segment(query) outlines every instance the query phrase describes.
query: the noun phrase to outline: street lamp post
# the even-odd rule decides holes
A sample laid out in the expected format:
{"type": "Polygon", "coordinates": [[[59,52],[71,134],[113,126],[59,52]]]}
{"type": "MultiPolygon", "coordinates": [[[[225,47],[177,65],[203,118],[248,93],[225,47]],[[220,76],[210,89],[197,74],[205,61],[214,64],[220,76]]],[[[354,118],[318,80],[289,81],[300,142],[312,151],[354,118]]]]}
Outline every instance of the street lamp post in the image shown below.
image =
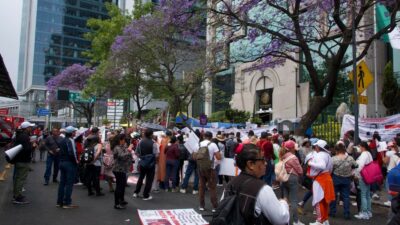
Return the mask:
{"type": "Polygon", "coordinates": [[[356,27],[355,23],[356,7],[356,0],[353,0],[351,8],[352,12],[351,11],[352,17],[352,48],[353,68],[353,85],[354,105],[354,118],[355,122],[354,133],[354,145],[358,144],[359,129],[358,128],[359,107],[358,102],[357,84],[357,80],[356,67],[357,69],[356,52],[357,48],[356,43],[356,27]]]}

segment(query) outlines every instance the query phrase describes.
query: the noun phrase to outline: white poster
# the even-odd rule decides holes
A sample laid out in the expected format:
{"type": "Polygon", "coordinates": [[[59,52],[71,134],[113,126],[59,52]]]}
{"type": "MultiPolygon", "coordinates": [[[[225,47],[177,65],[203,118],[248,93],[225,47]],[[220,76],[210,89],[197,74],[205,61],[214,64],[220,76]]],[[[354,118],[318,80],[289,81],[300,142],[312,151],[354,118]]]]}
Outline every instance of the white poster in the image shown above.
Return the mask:
{"type": "MultiPolygon", "coordinates": [[[[372,138],[374,132],[377,131],[381,137],[382,141],[391,141],[395,137],[397,133],[400,133],[400,114],[391,116],[379,118],[359,118],[359,135],[362,140],[366,141],[372,138]]],[[[341,131],[341,137],[343,137],[346,132],[350,130],[354,130],[354,125],[355,123],[354,116],[346,114],[343,118],[342,126],[341,131]]]]}
{"type": "Polygon", "coordinates": [[[220,168],[219,175],[236,176],[240,174],[240,170],[239,168],[235,166],[235,162],[234,159],[228,158],[223,158],[220,163],[220,168]]]}
{"type": "Polygon", "coordinates": [[[194,132],[190,132],[189,135],[189,136],[184,144],[184,145],[186,148],[190,153],[197,152],[197,151],[199,148],[199,141],[200,141],[196,134],[194,132]]]}
{"type": "Polygon", "coordinates": [[[138,210],[139,217],[142,225],[151,225],[155,224],[172,225],[204,225],[209,224],[204,218],[193,209],[174,209],[172,210],[138,210]]]}

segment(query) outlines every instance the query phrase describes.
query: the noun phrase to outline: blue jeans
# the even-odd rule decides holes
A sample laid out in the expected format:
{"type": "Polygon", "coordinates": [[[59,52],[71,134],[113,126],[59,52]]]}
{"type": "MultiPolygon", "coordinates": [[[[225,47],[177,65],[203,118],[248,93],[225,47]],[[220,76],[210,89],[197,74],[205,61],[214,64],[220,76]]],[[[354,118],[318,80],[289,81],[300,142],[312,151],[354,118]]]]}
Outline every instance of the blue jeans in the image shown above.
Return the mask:
{"type": "Polygon", "coordinates": [[[291,173],[287,182],[283,182],[282,184],[284,196],[287,198],[292,206],[289,210],[290,210],[290,214],[292,215],[293,221],[297,223],[299,221],[298,216],[297,206],[298,200],[297,201],[298,189],[299,185],[298,182],[299,180],[297,175],[292,174],[291,173]]]}
{"type": "Polygon", "coordinates": [[[179,164],[179,160],[167,160],[166,163],[166,173],[165,184],[165,188],[168,189],[170,188],[169,181],[170,179],[172,183],[172,188],[175,189],[176,187],[176,181],[177,177],[176,176],[179,164]]]}
{"type": "Polygon", "coordinates": [[[194,185],[193,190],[198,190],[199,178],[197,170],[197,165],[195,161],[191,160],[189,160],[189,163],[187,168],[185,172],[185,176],[181,187],[182,189],[186,189],[188,187],[188,183],[191,175],[194,171],[195,178],[194,176],[194,185]]]}
{"type": "Polygon", "coordinates": [[[47,155],[46,166],[46,170],[44,176],[45,182],[48,183],[52,172],[52,167],[54,163],[53,180],[53,181],[58,179],[57,178],[59,169],[59,165],[60,161],[59,157],[57,154],[56,156],[49,153],[47,155]]]}
{"type": "Polygon", "coordinates": [[[349,177],[343,177],[333,174],[332,176],[334,185],[335,195],[336,195],[335,200],[330,203],[330,214],[334,215],[335,213],[336,215],[336,199],[338,199],[338,198],[337,194],[340,193],[340,196],[343,201],[344,211],[344,216],[346,217],[350,216],[350,200],[349,196],[350,194],[350,190],[351,178],[349,177]]]}
{"type": "Polygon", "coordinates": [[[361,177],[359,180],[359,185],[361,192],[361,212],[371,212],[371,200],[370,189],[370,185],[366,184],[361,177]]]}
{"type": "Polygon", "coordinates": [[[274,161],[272,160],[270,160],[268,161],[267,162],[265,176],[264,174],[263,179],[265,181],[267,185],[271,186],[272,185],[272,181],[274,172],[274,161]]]}
{"type": "Polygon", "coordinates": [[[72,201],[71,197],[73,189],[73,185],[76,177],[77,167],[76,163],[68,161],[61,161],[60,164],[60,181],[59,185],[58,192],[57,204],[64,205],[70,205],[72,201]]]}

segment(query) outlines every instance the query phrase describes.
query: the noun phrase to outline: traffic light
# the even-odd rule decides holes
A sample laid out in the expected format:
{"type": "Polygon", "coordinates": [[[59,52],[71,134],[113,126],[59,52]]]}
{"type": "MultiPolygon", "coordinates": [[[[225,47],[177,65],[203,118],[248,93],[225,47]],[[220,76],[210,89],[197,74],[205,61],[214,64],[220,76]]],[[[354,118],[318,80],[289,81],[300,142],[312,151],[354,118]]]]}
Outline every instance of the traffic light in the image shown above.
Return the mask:
{"type": "Polygon", "coordinates": [[[69,99],[69,90],[58,90],[57,93],[57,100],[59,100],[68,101],[69,99]]]}

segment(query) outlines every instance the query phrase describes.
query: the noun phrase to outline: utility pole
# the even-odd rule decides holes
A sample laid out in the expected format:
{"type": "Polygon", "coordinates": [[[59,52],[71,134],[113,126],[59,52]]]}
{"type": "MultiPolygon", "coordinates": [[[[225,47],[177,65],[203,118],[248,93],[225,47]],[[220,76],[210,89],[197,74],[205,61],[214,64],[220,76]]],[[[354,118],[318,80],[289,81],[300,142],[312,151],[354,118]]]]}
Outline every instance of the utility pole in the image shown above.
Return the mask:
{"type": "Polygon", "coordinates": [[[356,0],[353,0],[352,3],[351,9],[352,19],[352,48],[353,68],[353,85],[354,105],[354,118],[355,122],[354,133],[354,144],[356,145],[358,144],[359,130],[358,124],[359,112],[358,96],[357,89],[357,75],[356,71],[357,67],[356,54],[357,49],[356,42],[356,27],[355,23],[356,7],[356,0]]]}

